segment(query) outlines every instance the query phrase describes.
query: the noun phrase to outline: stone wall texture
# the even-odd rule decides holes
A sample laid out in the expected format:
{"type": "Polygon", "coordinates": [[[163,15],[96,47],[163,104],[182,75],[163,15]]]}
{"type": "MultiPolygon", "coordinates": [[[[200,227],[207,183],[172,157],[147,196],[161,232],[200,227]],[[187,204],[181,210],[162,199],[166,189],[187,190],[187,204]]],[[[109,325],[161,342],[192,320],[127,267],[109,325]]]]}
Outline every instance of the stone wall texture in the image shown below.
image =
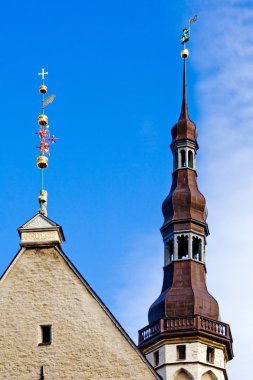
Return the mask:
{"type": "Polygon", "coordinates": [[[226,364],[223,350],[215,347],[214,361],[212,364],[206,362],[206,355],[207,345],[204,344],[197,341],[189,343],[183,341],[179,343],[186,345],[186,359],[179,361],[177,357],[177,344],[169,344],[163,345],[146,354],[146,356],[150,363],[154,366],[154,352],[159,350],[159,366],[156,368],[161,377],[165,380],[179,380],[183,379],[196,380],[225,380],[223,369],[225,369],[226,364]]]}
{"type": "Polygon", "coordinates": [[[119,379],[142,379],[149,380],[157,378],[100,304],[69,266],[57,249],[53,248],[30,248],[22,251],[7,272],[0,282],[0,379],[17,380],[23,380],[40,379],[41,366],[44,366],[44,380],[51,380],[62,379],[69,380],[73,379],[77,380],[86,379],[94,380],[119,379]],[[41,325],[52,324],[52,345],[38,345],[41,341],[41,325]]]}

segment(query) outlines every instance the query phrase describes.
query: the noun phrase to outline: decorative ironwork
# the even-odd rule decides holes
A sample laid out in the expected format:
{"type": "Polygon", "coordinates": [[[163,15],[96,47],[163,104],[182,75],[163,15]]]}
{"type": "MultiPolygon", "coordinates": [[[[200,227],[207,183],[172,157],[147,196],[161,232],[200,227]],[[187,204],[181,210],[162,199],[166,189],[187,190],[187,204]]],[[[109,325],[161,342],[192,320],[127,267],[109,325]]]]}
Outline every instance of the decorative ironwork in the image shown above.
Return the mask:
{"type": "MultiPolygon", "coordinates": [[[[40,87],[40,92],[42,95],[42,113],[38,118],[38,123],[40,127],[39,131],[37,133],[39,136],[40,140],[40,144],[37,148],[39,149],[42,156],[49,155],[50,153],[50,145],[51,143],[55,143],[57,139],[54,135],[50,136],[50,134],[47,115],[44,114],[44,111],[45,107],[52,103],[56,96],[57,95],[53,94],[44,99],[45,93],[47,92],[47,88],[44,84],[45,75],[49,75],[47,71],[46,73],[44,68],[42,68],[42,72],[37,74],[42,76],[42,84],[40,87]]],[[[38,165],[40,169],[44,169],[46,167],[42,167],[38,165]]]]}
{"type": "Polygon", "coordinates": [[[44,100],[43,99],[42,105],[43,110],[45,108],[51,103],[53,102],[56,96],[57,95],[53,94],[49,96],[44,100]]]}
{"type": "Polygon", "coordinates": [[[39,211],[42,214],[46,216],[47,212],[46,205],[47,207],[47,193],[44,189],[44,171],[48,166],[48,157],[46,157],[50,155],[50,145],[55,143],[57,139],[54,135],[50,136],[50,131],[48,123],[48,116],[44,114],[44,109],[51,103],[52,103],[55,98],[55,94],[50,95],[45,100],[45,95],[47,92],[47,87],[44,82],[45,82],[45,76],[49,74],[45,70],[43,67],[42,70],[38,75],[42,77],[42,83],[39,88],[39,92],[41,93],[42,97],[42,108],[41,113],[38,117],[39,131],[35,133],[39,135],[40,143],[37,147],[39,149],[40,153],[39,157],[37,157],[37,165],[41,172],[41,185],[39,197],[39,202],[40,206],[39,211]]]}
{"type": "Polygon", "coordinates": [[[193,18],[189,19],[189,24],[190,26],[197,21],[198,17],[196,14],[193,18]]]}
{"type": "Polygon", "coordinates": [[[180,43],[184,45],[184,50],[186,47],[186,43],[189,41],[190,37],[190,29],[191,25],[197,21],[198,17],[196,14],[193,18],[189,19],[188,24],[189,24],[188,27],[183,29],[183,33],[180,41],[182,42],[180,43]]]}
{"type": "Polygon", "coordinates": [[[37,74],[42,77],[42,81],[44,81],[45,77],[45,75],[48,75],[48,72],[45,72],[45,68],[42,68],[42,72],[37,74]]]}

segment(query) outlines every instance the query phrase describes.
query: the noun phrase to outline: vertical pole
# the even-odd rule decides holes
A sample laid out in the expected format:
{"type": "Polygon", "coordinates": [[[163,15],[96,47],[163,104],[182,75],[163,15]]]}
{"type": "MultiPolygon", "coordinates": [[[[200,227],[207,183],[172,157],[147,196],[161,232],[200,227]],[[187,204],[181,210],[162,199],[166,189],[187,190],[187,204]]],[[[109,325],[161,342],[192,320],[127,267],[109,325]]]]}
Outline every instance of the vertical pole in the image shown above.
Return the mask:
{"type": "Polygon", "coordinates": [[[201,239],[200,248],[201,255],[201,259],[200,259],[204,264],[205,262],[205,244],[204,239],[201,239]]]}
{"type": "Polygon", "coordinates": [[[188,160],[188,150],[189,149],[185,148],[185,159],[186,167],[190,166],[189,165],[188,160]]]}
{"type": "Polygon", "coordinates": [[[192,259],[192,242],[193,238],[192,240],[192,235],[190,232],[188,242],[188,258],[191,259],[192,259]]]}
{"type": "Polygon", "coordinates": [[[41,192],[43,190],[44,186],[44,169],[41,169],[41,192]]]}
{"type": "Polygon", "coordinates": [[[177,235],[174,235],[174,260],[178,260],[178,246],[177,235]]]}
{"type": "Polygon", "coordinates": [[[167,244],[168,243],[164,242],[164,266],[168,265],[167,264],[168,259],[167,258],[167,248],[168,250],[167,244]]]}
{"type": "Polygon", "coordinates": [[[42,205],[43,203],[40,196],[41,196],[43,192],[44,182],[43,184],[44,180],[44,169],[40,169],[41,171],[41,186],[40,190],[39,203],[40,207],[39,208],[39,212],[42,212],[42,205]]]}

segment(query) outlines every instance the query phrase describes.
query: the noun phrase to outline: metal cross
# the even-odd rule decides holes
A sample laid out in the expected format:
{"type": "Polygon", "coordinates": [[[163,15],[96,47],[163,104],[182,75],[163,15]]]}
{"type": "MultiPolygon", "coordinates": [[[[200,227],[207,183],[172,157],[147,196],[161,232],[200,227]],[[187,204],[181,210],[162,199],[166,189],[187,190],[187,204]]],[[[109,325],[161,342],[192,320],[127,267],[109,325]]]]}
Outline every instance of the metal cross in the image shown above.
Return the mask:
{"type": "Polygon", "coordinates": [[[48,72],[45,72],[45,68],[42,68],[42,72],[37,74],[42,76],[42,80],[46,79],[45,78],[45,75],[48,75],[48,72]]]}

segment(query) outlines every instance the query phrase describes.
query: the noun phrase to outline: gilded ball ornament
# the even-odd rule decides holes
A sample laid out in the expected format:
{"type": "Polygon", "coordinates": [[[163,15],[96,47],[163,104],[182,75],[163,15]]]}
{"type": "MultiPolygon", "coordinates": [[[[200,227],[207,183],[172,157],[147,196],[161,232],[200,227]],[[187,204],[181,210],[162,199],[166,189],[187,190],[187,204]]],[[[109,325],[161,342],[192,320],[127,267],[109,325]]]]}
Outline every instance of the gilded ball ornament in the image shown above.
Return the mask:
{"type": "Polygon", "coordinates": [[[46,94],[47,92],[47,86],[45,85],[41,85],[39,88],[39,92],[42,94],[46,94]]]}
{"type": "Polygon", "coordinates": [[[42,114],[38,116],[38,124],[41,126],[46,126],[48,123],[48,117],[44,114],[42,114]]]}
{"type": "Polygon", "coordinates": [[[189,50],[185,48],[181,51],[181,56],[183,59],[187,59],[189,55],[189,50]]]}
{"type": "Polygon", "coordinates": [[[48,158],[45,156],[39,156],[37,159],[37,164],[38,168],[43,169],[47,168],[48,166],[48,158]]]}

